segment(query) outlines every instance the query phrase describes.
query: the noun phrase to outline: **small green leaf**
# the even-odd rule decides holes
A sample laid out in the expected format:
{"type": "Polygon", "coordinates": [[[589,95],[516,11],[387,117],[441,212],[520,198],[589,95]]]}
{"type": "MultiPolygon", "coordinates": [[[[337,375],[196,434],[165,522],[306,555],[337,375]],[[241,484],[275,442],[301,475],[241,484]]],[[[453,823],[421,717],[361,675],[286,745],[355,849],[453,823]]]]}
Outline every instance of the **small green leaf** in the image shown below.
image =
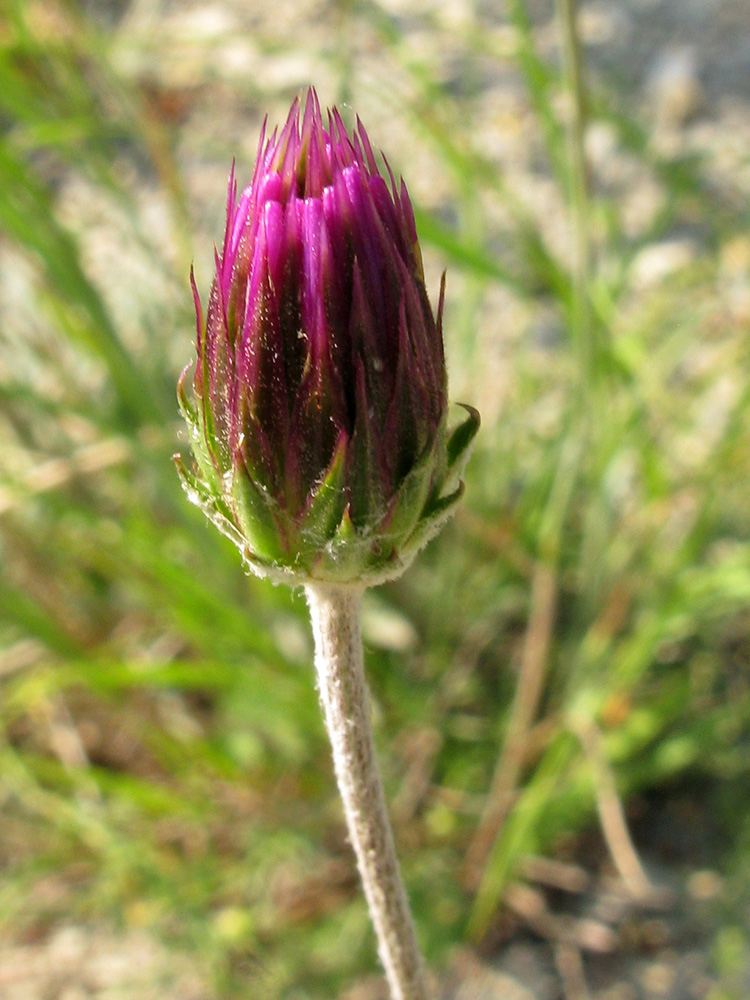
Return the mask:
{"type": "Polygon", "coordinates": [[[250,553],[261,560],[276,563],[285,558],[284,543],[283,513],[276,503],[262,487],[254,482],[244,466],[240,466],[232,475],[231,493],[241,535],[250,553]]]}
{"type": "Polygon", "coordinates": [[[357,529],[351,517],[350,506],[347,504],[333,537],[326,545],[319,558],[314,561],[315,575],[322,578],[339,579],[355,579],[362,576],[369,564],[369,552],[371,541],[367,534],[357,529]]]}
{"type": "Polygon", "coordinates": [[[446,496],[435,501],[421,519],[405,546],[405,551],[412,552],[420,549],[431,540],[454,513],[465,491],[464,483],[462,481],[453,492],[446,496]]]}
{"type": "Polygon", "coordinates": [[[474,408],[466,404],[457,404],[467,411],[468,417],[451,432],[447,445],[448,463],[448,471],[451,476],[456,477],[460,476],[467,461],[470,453],[470,447],[478,431],[481,420],[479,412],[474,408]]]}
{"type": "Polygon", "coordinates": [[[193,406],[189,400],[181,377],[178,383],[177,394],[179,408],[188,428],[190,444],[200,475],[205,482],[210,492],[220,494],[222,490],[222,483],[214,460],[207,442],[204,424],[204,414],[202,405],[193,406]]]}
{"type": "Polygon", "coordinates": [[[370,404],[366,394],[364,367],[360,360],[356,375],[356,406],[357,418],[348,448],[348,464],[347,475],[350,497],[349,513],[354,526],[362,532],[378,522],[384,507],[384,466],[381,443],[376,435],[372,420],[369,418],[370,404]]]}
{"type": "Polygon", "coordinates": [[[216,496],[200,476],[192,472],[187,468],[179,455],[174,455],[173,459],[183,488],[189,501],[200,509],[211,523],[243,553],[246,547],[245,541],[232,520],[232,514],[221,499],[216,496]]]}
{"type": "Polygon", "coordinates": [[[393,540],[397,549],[400,548],[400,540],[407,538],[414,529],[423,513],[435,472],[436,464],[435,450],[434,446],[425,450],[424,454],[405,478],[391,503],[382,527],[388,538],[393,540]]]}
{"type": "Polygon", "coordinates": [[[185,388],[185,381],[189,366],[181,374],[177,384],[177,396],[180,413],[191,428],[197,425],[198,418],[195,410],[188,398],[185,388]]]}
{"type": "Polygon", "coordinates": [[[313,548],[317,548],[333,537],[342,521],[346,506],[345,477],[347,439],[343,432],[337,444],[334,454],[324,478],[307,502],[300,519],[300,529],[302,540],[305,546],[309,543],[313,548]]]}

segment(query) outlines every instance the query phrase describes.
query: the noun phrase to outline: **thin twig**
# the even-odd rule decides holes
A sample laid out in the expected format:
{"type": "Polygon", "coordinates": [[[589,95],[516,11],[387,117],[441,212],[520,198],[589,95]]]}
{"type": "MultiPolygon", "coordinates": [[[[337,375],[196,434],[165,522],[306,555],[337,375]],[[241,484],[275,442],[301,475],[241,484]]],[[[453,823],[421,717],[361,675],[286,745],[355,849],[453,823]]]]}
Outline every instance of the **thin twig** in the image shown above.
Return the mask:
{"type": "Polygon", "coordinates": [[[573,894],[579,894],[584,892],[589,888],[591,881],[589,874],[580,866],[550,858],[535,855],[525,858],[522,868],[523,875],[529,880],[539,884],[573,894]]]}
{"type": "Polygon", "coordinates": [[[78,781],[75,796],[78,801],[89,805],[102,803],[101,792],[91,773],[91,764],[80,734],[63,695],[60,693],[47,705],[50,742],[51,747],[67,771],[78,775],[78,781]]]}
{"type": "Polygon", "coordinates": [[[506,889],[504,900],[508,908],[521,919],[538,935],[552,942],[567,944],[578,949],[601,954],[610,952],[616,947],[617,938],[613,930],[601,921],[590,918],[577,918],[568,914],[558,914],[551,911],[542,892],[519,882],[511,882],[506,889]]]}
{"type": "Polygon", "coordinates": [[[391,812],[395,822],[400,825],[405,824],[413,818],[429,790],[433,775],[435,760],[443,744],[442,736],[435,729],[425,728],[413,735],[406,757],[408,761],[407,770],[398,792],[392,801],[391,812]]]}
{"type": "Polygon", "coordinates": [[[560,942],[555,948],[555,960],[562,982],[565,1000],[589,1000],[590,995],[587,986],[583,962],[580,950],[569,943],[560,942]]]}
{"type": "Polygon", "coordinates": [[[89,768],[90,762],[79,733],[68,707],[62,695],[58,694],[49,706],[49,722],[50,742],[53,750],[67,770],[79,770],[89,768]]]}
{"type": "Polygon", "coordinates": [[[524,643],[520,671],[506,737],[495,771],[485,810],[467,854],[464,869],[464,882],[471,887],[476,886],[514,797],[527,748],[528,736],[536,713],[543,688],[557,602],[558,587],[555,573],[546,562],[537,562],[533,574],[530,616],[524,643]]]}
{"type": "Polygon", "coordinates": [[[635,898],[640,900],[653,898],[656,893],[644,870],[630,836],[621,800],[617,791],[615,778],[605,754],[601,733],[593,721],[589,719],[578,718],[573,721],[573,729],[579,740],[591,766],[597,804],[602,830],[613,861],[629,893],[635,898]]]}
{"type": "Polygon", "coordinates": [[[35,665],[44,657],[46,651],[45,647],[41,642],[31,639],[21,639],[12,646],[0,652],[0,679],[35,665]]]}

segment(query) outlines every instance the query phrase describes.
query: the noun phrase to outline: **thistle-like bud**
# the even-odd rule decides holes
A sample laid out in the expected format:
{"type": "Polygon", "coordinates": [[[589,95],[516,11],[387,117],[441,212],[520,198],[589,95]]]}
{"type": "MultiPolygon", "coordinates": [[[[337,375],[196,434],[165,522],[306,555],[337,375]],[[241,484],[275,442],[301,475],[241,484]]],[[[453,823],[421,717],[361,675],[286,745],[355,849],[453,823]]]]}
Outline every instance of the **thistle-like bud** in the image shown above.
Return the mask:
{"type": "Polygon", "coordinates": [[[315,92],[309,91],[303,111],[295,100],[283,129],[267,138],[263,129],[253,179],[237,201],[233,167],[229,185],[226,231],[205,315],[191,274],[197,317],[197,362],[192,380],[193,400],[187,399],[184,371],[178,389],[181,409],[189,425],[196,466],[191,472],[177,461],[188,496],[236,543],[250,568],[258,574],[293,583],[319,581],[373,583],[399,574],[453,510],[464,488],[458,477],[479,421],[475,410],[449,435],[446,428],[447,388],[441,329],[443,288],[435,320],[427,297],[413,211],[404,183],[397,184],[387,164],[385,180],[361,122],[349,135],[336,108],[323,119],[315,92]]]}

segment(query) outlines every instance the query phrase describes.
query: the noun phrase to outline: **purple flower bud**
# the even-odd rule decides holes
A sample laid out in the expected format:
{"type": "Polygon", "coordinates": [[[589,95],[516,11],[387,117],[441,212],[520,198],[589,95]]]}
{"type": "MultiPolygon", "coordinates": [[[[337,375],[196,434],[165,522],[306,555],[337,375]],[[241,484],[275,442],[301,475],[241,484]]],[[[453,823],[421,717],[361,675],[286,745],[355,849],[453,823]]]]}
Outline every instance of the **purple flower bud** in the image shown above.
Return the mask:
{"type": "Polygon", "coordinates": [[[309,91],[303,110],[296,99],[284,127],[267,138],[263,128],[253,179],[237,200],[234,167],[230,176],[225,235],[205,315],[191,274],[197,318],[197,362],[193,377],[193,402],[186,397],[183,372],[178,390],[183,413],[190,426],[196,469],[179,468],[189,496],[235,541],[252,570],[277,580],[377,581],[398,574],[450,513],[461,495],[460,467],[479,423],[476,410],[449,436],[446,431],[447,391],[441,328],[443,287],[435,319],[427,297],[413,211],[404,183],[397,184],[387,164],[384,178],[361,122],[349,135],[336,108],[323,119],[315,91],[309,91]]]}

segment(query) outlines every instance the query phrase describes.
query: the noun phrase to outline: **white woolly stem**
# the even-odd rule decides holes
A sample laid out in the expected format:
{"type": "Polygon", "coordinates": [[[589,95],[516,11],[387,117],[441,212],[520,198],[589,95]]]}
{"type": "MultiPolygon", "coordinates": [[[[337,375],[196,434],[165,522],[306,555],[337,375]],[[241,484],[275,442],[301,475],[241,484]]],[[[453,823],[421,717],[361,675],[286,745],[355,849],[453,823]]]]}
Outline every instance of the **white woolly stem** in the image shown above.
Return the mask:
{"type": "Polygon", "coordinates": [[[332,747],[334,766],[349,833],[378,941],[379,954],[386,973],[393,1000],[428,1000],[427,983],[410,910],[400,874],[385,798],[376,763],[367,689],[365,681],[360,623],[361,592],[359,588],[309,583],[306,588],[315,642],[315,664],[326,725],[332,747]]]}

